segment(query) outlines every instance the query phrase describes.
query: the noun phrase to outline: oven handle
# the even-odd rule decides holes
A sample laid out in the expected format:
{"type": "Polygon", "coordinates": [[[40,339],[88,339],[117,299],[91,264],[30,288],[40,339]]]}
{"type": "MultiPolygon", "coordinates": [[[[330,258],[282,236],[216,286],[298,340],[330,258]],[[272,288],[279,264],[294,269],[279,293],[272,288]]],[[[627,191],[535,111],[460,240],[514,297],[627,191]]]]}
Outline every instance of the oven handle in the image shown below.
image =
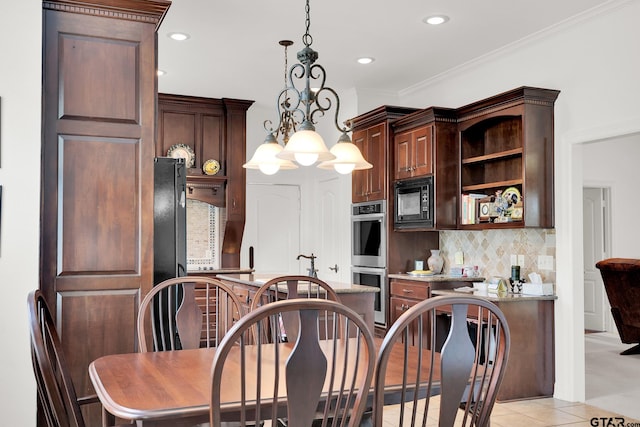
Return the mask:
{"type": "Polygon", "coordinates": [[[384,220],[385,216],[385,214],[384,214],[377,213],[373,214],[352,215],[352,221],[362,221],[374,219],[379,219],[380,221],[384,220]]]}
{"type": "Polygon", "coordinates": [[[384,267],[364,267],[352,266],[352,273],[365,273],[378,274],[383,275],[386,279],[387,273],[386,268],[384,267]]]}

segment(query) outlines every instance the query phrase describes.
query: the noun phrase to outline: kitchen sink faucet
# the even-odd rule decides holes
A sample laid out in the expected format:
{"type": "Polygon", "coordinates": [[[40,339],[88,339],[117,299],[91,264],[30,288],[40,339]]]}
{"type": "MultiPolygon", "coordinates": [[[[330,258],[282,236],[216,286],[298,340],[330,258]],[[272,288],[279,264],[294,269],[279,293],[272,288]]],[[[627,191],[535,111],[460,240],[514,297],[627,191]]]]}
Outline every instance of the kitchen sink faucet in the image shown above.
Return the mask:
{"type": "Polygon", "coordinates": [[[301,257],[303,258],[310,259],[310,268],[307,269],[310,277],[318,278],[317,274],[317,270],[315,268],[315,259],[317,258],[312,252],[311,255],[298,254],[297,259],[298,261],[301,257]]]}

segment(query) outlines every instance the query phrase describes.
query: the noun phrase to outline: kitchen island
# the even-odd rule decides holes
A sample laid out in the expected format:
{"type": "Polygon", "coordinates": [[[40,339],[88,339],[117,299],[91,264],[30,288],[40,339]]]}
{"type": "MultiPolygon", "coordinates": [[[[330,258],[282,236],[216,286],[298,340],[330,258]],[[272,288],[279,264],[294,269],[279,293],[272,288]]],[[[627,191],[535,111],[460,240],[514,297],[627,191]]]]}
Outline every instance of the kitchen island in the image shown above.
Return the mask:
{"type": "MultiPolygon", "coordinates": [[[[341,282],[327,281],[336,293],[341,303],[349,307],[358,313],[369,327],[371,332],[374,333],[374,297],[376,292],[380,292],[379,289],[373,287],[341,282]]],[[[235,292],[240,298],[247,310],[250,305],[256,290],[265,283],[273,278],[288,274],[262,274],[252,273],[250,274],[217,274],[216,278],[232,286],[235,292]]]]}

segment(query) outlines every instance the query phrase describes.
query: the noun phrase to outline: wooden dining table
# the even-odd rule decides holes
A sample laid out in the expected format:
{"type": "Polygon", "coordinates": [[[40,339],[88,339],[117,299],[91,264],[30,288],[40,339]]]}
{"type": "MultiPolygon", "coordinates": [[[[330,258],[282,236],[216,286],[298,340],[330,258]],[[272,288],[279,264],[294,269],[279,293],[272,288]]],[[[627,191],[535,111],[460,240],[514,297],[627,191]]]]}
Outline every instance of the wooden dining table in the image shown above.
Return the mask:
{"type": "MultiPolygon", "coordinates": [[[[103,406],[107,422],[112,421],[113,416],[127,420],[137,421],[138,426],[185,426],[208,422],[210,409],[211,371],[216,349],[211,347],[201,349],[140,353],[114,354],[101,357],[92,362],[89,367],[89,374],[99,399],[103,406]]],[[[399,403],[404,356],[403,348],[398,347],[391,355],[385,385],[385,404],[399,403]]],[[[234,391],[237,387],[229,386],[229,396],[222,395],[221,400],[225,406],[233,411],[235,399],[234,391]]],[[[436,357],[434,368],[435,387],[431,390],[431,394],[439,394],[439,357],[436,357]]],[[[282,342],[283,351],[289,351],[294,344],[282,342]]],[[[375,341],[376,355],[383,340],[376,337],[375,341]]],[[[370,404],[373,396],[373,384],[369,394],[370,404]]],[[[419,351],[416,347],[411,351],[419,351]]],[[[421,351],[431,354],[428,350],[421,351]]]]}

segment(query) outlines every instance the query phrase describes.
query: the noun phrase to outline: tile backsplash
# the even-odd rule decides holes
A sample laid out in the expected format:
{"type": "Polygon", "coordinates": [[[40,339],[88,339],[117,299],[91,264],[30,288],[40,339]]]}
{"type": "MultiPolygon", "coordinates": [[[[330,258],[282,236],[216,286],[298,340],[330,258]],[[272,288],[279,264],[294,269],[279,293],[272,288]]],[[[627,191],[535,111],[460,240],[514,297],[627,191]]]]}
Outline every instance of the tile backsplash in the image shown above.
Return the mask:
{"type": "Polygon", "coordinates": [[[226,209],[217,207],[197,200],[187,199],[187,271],[208,270],[220,269],[220,253],[224,229],[224,223],[226,219],[226,209]]]}
{"type": "MultiPolygon", "coordinates": [[[[439,238],[440,252],[445,261],[443,272],[448,273],[452,265],[455,265],[454,258],[456,252],[462,252],[464,256],[464,265],[471,266],[478,266],[480,275],[487,278],[492,277],[500,277],[509,278],[511,270],[511,255],[524,255],[524,263],[521,267],[521,277],[526,278],[529,273],[536,272],[542,276],[543,281],[555,283],[555,261],[553,270],[541,270],[538,265],[538,255],[544,255],[551,256],[555,259],[556,248],[555,229],[535,229],[485,230],[473,231],[439,231],[439,238]]],[[[426,257],[430,256],[430,251],[426,250],[426,257]]]]}

